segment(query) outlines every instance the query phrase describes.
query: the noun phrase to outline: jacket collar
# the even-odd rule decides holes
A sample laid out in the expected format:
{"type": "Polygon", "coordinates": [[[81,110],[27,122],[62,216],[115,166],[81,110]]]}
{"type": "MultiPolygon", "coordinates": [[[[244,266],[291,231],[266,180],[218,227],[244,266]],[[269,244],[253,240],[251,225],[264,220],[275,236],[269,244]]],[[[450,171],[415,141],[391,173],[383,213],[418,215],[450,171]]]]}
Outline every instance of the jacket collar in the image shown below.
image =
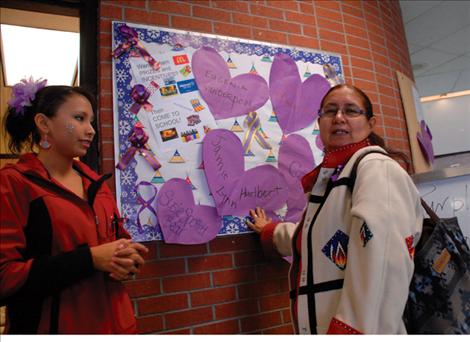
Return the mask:
{"type": "MultiPolygon", "coordinates": [[[[27,153],[20,156],[19,161],[15,164],[8,165],[21,173],[30,175],[50,181],[53,181],[49,173],[42,163],[37,157],[36,153],[27,153]]],[[[101,177],[92,170],[85,164],[78,160],[73,160],[73,168],[81,174],[92,181],[96,181],[101,177]]]]}
{"type": "Polygon", "coordinates": [[[329,151],[325,151],[325,154],[322,163],[320,164],[302,178],[301,182],[305,192],[310,192],[317,178],[319,172],[321,168],[336,168],[344,166],[354,153],[360,149],[367,146],[371,145],[368,139],[359,142],[346,145],[333,149],[329,151]]]}
{"type": "Polygon", "coordinates": [[[370,143],[368,139],[355,143],[350,144],[333,149],[330,151],[326,151],[324,158],[322,162],[322,167],[329,168],[337,168],[340,164],[344,166],[349,159],[350,159],[353,154],[363,147],[370,146],[370,143]]]}

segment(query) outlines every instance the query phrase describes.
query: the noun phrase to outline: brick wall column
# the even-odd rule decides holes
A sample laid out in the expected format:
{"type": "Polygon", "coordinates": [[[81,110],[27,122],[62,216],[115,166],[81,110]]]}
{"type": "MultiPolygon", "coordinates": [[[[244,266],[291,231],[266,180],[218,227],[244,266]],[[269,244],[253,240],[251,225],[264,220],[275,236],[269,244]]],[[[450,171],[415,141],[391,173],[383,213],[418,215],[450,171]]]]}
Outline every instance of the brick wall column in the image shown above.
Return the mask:
{"type": "MultiPolygon", "coordinates": [[[[384,137],[388,145],[410,155],[408,136],[395,71],[399,71],[413,79],[401,14],[398,1],[293,1],[210,1],[101,0],[99,11],[99,110],[103,172],[114,172],[112,100],[111,21],[116,20],[243,38],[328,51],[341,55],[346,82],[354,84],[365,91],[372,100],[378,120],[377,133],[384,137]]],[[[194,246],[168,245],[158,242],[148,243],[151,253],[141,275],[137,279],[128,282],[127,287],[134,300],[140,333],[223,333],[228,334],[245,333],[292,334],[288,305],[287,264],[284,260],[266,261],[262,255],[256,235],[249,234],[216,238],[207,244],[194,246]]],[[[114,188],[114,180],[109,185],[114,188]]]]}

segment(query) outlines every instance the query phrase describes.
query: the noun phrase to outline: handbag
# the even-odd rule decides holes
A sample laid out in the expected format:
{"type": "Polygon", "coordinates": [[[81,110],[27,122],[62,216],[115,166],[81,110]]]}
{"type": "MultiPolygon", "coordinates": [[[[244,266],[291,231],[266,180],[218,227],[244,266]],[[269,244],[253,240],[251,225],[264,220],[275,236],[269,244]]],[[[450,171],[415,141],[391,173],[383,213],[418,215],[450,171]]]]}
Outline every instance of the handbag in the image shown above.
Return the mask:
{"type": "MultiPolygon", "coordinates": [[[[439,218],[436,214],[422,198],[420,203],[430,218],[423,218],[422,234],[415,249],[414,260],[414,271],[409,288],[409,294],[403,316],[404,323],[409,334],[470,334],[470,251],[456,217],[448,218],[439,218]]],[[[351,193],[354,186],[359,163],[368,153],[375,153],[388,154],[378,151],[370,151],[358,157],[353,165],[349,179],[349,186],[351,193]]]]}
{"type": "Polygon", "coordinates": [[[403,318],[409,334],[470,334],[470,251],[459,225],[456,217],[448,218],[439,218],[422,198],[421,203],[429,217],[423,220],[423,231],[415,251],[414,261],[415,269],[410,285],[410,291],[403,318]]]}

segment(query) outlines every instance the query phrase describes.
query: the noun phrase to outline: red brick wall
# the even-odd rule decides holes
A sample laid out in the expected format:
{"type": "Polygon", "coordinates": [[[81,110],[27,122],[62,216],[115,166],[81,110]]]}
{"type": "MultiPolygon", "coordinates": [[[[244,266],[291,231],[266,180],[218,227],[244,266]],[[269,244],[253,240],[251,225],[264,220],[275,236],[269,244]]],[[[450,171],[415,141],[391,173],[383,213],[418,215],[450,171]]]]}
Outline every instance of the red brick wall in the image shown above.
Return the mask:
{"type": "MultiPolygon", "coordinates": [[[[152,0],[100,1],[99,35],[99,104],[101,151],[104,172],[113,172],[115,163],[113,156],[111,57],[111,20],[119,20],[224,35],[322,50],[341,54],[346,81],[363,89],[371,97],[378,119],[377,132],[385,138],[387,144],[410,155],[405,121],[395,71],[399,70],[412,79],[412,73],[399,4],[395,1],[214,1],[156,1],[152,0]]],[[[256,237],[250,234],[218,238],[204,245],[191,246],[169,245],[154,242],[148,244],[151,250],[147,263],[138,278],[126,283],[135,305],[140,333],[259,333],[291,333],[287,280],[288,264],[283,260],[267,261],[263,258],[256,237]]]]}

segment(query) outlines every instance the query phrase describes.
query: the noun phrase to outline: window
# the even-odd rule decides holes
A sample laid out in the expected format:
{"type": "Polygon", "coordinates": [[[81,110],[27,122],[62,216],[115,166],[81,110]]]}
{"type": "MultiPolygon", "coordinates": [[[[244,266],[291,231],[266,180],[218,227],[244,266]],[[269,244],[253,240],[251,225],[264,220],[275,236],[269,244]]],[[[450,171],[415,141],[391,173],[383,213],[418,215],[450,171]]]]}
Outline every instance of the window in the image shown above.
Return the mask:
{"type": "Polygon", "coordinates": [[[79,53],[79,33],[46,29],[0,24],[0,30],[1,34],[2,58],[5,86],[11,86],[17,83],[22,79],[32,76],[35,80],[40,79],[48,79],[48,85],[73,85],[77,74],[77,65],[79,53]]]}

